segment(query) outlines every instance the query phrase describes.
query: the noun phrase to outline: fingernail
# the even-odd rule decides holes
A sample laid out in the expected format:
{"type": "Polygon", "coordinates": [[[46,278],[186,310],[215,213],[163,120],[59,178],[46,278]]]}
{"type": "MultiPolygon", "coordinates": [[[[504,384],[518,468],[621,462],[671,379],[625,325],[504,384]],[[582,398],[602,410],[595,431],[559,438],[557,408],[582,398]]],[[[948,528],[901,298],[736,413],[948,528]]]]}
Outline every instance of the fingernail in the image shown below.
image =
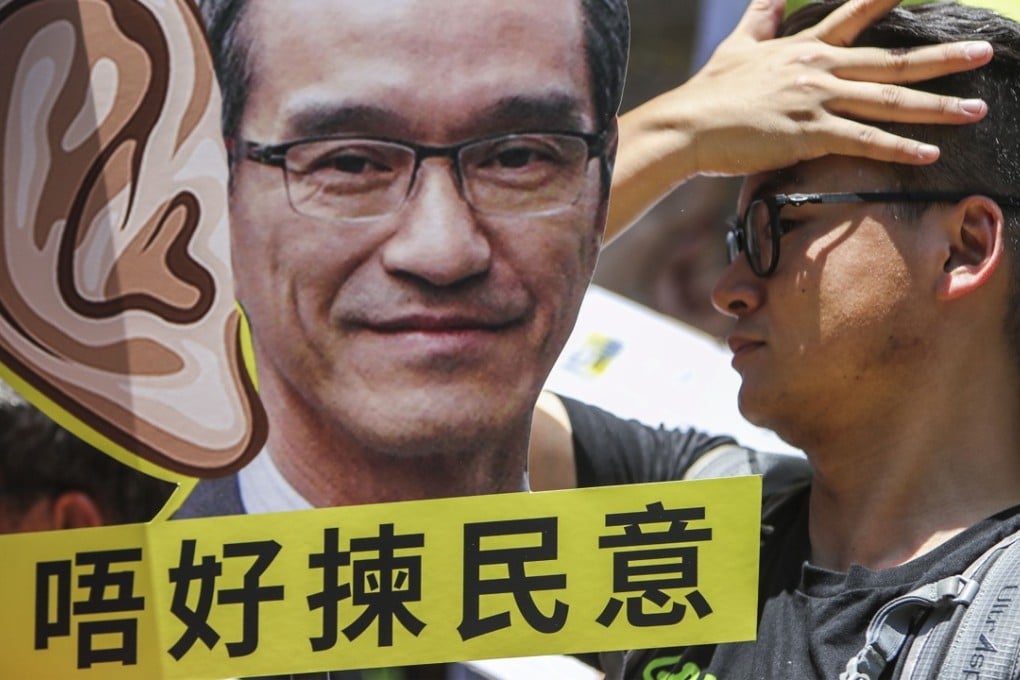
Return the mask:
{"type": "Polygon", "coordinates": [[[928,144],[918,144],[917,149],[917,156],[922,159],[926,159],[931,160],[936,159],[939,155],[939,148],[936,146],[928,144]]]}
{"type": "Polygon", "coordinates": [[[980,41],[967,43],[964,48],[964,54],[969,59],[974,60],[986,57],[992,52],[992,48],[989,43],[980,41]]]}
{"type": "Polygon", "coordinates": [[[986,105],[984,101],[980,99],[968,99],[960,101],[960,109],[965,113],[971,115],[979,115],[985,113],[986,109],[986,105]]]}

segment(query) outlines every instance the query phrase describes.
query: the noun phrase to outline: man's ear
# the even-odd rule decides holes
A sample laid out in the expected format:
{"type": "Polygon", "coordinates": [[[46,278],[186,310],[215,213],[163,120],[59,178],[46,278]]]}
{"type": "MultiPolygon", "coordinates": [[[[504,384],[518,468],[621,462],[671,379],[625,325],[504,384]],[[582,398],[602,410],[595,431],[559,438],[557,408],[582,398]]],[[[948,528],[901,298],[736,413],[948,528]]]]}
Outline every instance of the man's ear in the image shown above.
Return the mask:
{"type": "Polygon", "coordinates": [[[619,132],[618,117],[614,116],[606,126],[604,147],[599,164],[600,170],[600,204],[596,219],[597,235],[600,250],[607,243],[606,231],[609,211],[608,207],[612,183],[612,179],[619,143],[619,132]]]}
{"type": "Polygon", "coordinates": [[[937,289],[940,298],[947,300],[958,298],[984,285],[1001,264],[1004,250],[1004,220],[1001,208],[992,199],[975,194],[958,203],[948,217],[944,224],[947,234],[948,255],[943,263],[943,271],[937,289]]]}
{"type": "Polygon", "coordinates": [[[607,168],[609,177],[604,179],[604,181],[610,181],[615,163],[619,142],[619,131],[618,116],[614,116],[606,129],[605,156],[606,162],[605,167],[607,168]]]}
{"type": "Polygon", "coordinates": [[[101,526],[105,523],[102,511],[96,501],[89,495],[80,491],[66,491],[59,494],[53,501],[51,509],[52,529],[69,529],[101,526]]]}

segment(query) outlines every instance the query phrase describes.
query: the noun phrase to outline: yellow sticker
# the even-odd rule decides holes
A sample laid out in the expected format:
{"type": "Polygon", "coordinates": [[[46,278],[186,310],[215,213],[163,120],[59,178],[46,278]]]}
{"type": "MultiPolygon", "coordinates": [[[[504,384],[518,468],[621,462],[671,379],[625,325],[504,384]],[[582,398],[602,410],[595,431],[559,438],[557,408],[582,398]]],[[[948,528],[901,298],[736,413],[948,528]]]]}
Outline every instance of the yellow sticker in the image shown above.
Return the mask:
{"type": "Polygon", "coordinates": [[[613,360],[622,350],[623,344],[618,340],[599,333],[590,333],[582,344],[567,357],[566,366],[567,370],[576,374],[594,377],[602,374],[613,360]]]}
{"type": "Polygon", "coordinates": [[[0,586],[4,603],[0,641],[0,658],[10,677],[200,679],[392,666],[488,658],[747,640],[755,636],[761,490],[759,476],[552,492],[512,494],[323,509],[301,512],[213,518],[58,532],[0,536],[0,546],[9,557],[0,586]]]}

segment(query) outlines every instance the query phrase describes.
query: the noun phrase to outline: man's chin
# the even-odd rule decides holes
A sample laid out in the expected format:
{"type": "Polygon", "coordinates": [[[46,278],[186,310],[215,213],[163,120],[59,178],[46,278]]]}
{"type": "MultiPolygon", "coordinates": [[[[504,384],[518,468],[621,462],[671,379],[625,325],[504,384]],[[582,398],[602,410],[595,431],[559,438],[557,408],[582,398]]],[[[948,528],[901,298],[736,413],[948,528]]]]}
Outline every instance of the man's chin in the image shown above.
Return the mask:
{"type": "Polygon", "coordinates": [[[505,393],[480,394],[476,391],[463,395],[450,394],[450,390],[425,388],[410,395],[393,395],[376,403],[377,407],[363,413],[364,418],[359,418],[363,441],[373,442],[380,452],[399,457],[419,457],[458,452],[480,452],[484,450],[504,447],[508,441],[527,440],[532,406],[505,393]],[[510,406],[516,402],[520,404],[516,409],[510,406]]]}
{"type": "Polygon", "coordinates": [[[447,458],[463,456],[474,456],[498,448],[491,427],[480,426],[476,423],[452,423],[448,421],[432,421],[420,418],[411,418],[397,426],[386,428],[375,428],[361,440],[368,448],[388,459],[408,460],[412,459],[447,458]]]}
{"type": "Polygon", "coordinates": [[[749,423],[761,427],[770,427],[769,423],[773,420],[772,416],[774,411],[775,395],[774,390],[771,394],[767,391],[755,390],[745,378],[738,393],[738,407],[740,412],[749,423]]]}

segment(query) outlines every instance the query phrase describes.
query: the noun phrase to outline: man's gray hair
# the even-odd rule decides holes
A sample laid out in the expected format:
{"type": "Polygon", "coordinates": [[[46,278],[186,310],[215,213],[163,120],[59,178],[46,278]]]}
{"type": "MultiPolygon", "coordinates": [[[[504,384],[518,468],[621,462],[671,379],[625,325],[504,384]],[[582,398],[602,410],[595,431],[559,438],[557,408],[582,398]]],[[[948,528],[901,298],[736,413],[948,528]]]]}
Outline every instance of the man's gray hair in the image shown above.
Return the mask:
{"type": "MultiPolygon", "coordinates": [[[[246,101],[255,68],[251,37],[246,26],[247,0],[199,0],[200,9],[205,23],[223,99],[222,128],[224,136],[229,139],[235,138],[245,111],[246,101]]],[[[617,113],[622,96],[629,46],[629,19],[627,0],[580,0],[584,14],[585,28],[585,46],[592,84],[593,103],[599,127],[605,129],[617,113]]]]}

